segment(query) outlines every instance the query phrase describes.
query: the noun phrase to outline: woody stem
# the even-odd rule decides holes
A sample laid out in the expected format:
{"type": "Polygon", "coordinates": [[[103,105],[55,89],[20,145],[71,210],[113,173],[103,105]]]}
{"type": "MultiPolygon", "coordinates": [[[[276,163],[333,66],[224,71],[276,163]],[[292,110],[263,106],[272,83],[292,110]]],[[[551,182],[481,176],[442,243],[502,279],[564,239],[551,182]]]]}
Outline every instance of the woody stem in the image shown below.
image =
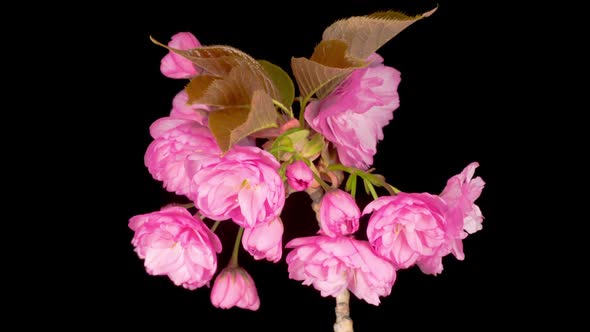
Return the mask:
{"type": "Polygon", "coordinates": [[[334,325],[334,332],[353,332],[353,322],[350,316],[350,312],[349,305],[350,296],[349,291],[346,289],[336,296],[336,306],[335,310],[336,316],[336,321],[334,325]]]}

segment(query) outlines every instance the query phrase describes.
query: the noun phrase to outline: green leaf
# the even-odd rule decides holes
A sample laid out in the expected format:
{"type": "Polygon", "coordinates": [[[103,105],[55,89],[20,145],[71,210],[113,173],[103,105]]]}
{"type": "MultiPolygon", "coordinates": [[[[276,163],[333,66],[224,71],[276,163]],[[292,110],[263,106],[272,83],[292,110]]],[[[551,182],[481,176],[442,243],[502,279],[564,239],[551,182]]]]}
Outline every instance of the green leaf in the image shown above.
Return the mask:
{"type": "Polygon", "coordinates": [[[422,18],[429,16],[437,10],[437,7],[427,12],[414,16],[409,16],[403,13],[393,11],[377,12],[367,16],[352,17],[340,20],[334,23],[324,30],[322,40],[343,40],[349,47],[348,52],[350,56],[362,59],[365,59],[407,27],[422,18]]]}
{"type": "Polygon", "coordinates": [[[236,128],[231,133],[231,142],[230,146],[236,142],[254,133],[265,129],[278,127],[277,122],[277,114],[271,97],[263,90],[255,90],[252,96],[251,106],[246,121],[236,128]]]}
{"type": "Polygon", "coordinates": [[[265,60],[258,60],[268,75],[271,79],[278,90],[280,96],[279,100],[285,107],[290,108],[293,103],[295,96],[295,91],[294,84],[292,80],[288,74],[280,67],[265,60]]]}
{"type": "Polygon", "coordinates": [[[338,68],[360,67],[364,65],[364,61],[362,59],[358,59],[348,56],[347,53],[348,46],[346,42],[342,40],[322,40],[315,48],[310,60],[311,60],[329,67],[338,68]]]}
{"type": "Polygon", "coordinates": [[[375,190],[373,185],[369,182],[366,182],[368,186],[370,192],[373,198],[373,199],[377,199],[378,197],[378,196],[375,190]]]}
{"type": "Polygon", "coordinates": [[[211,112],[208,120],[210,128],[221,150],[225,152],[231,148],[232,144],[232,132],[242,124],[246,122],[249,113],[249,109],[241,108],[227,108],[211,112]]]}
{"type": "Polygon", "coordinates": [[[214,81],[220,79],[217,77],[206,75],[199,75],[194,77],[185,88],[188,95],[188,103],[193,104],[200,100],[206,93],[208,89],[214,81]]]}
{"type": "Polygon", "coordinates": [[[312,136],[312,137],[304,146],[301,152],[302,157],[307,158],[311,158],[320,154],[320,152],[324,149],[325,145],[325,143],[324,139],[322,135],[318,133],[317,133],[312,136]]]}
{"type": "Polygon", "coordinates": [[[302,57],[300,58],[292,58],[291,63],[292,69],[298,85],[301,94],[306,100],[318,92],[318,94],[318,98],[322,98],[327,95],[352,72],[354,68],[337,68],[329,67],[311,60],[302,57]],[[322,89],[322,94],[319,93],[320,89],[322,89]]]}
{"type": "MultiPolygon", "coordinates": [[[[233,144],[247,136],[263,129],[277,127],[277,113],[271,98],[264,89],[264,81],[259,77],[253,76],[248,65],[241,65],[233,68],[225,78],[213,80],[199,98],[193,98],[194,102],[215,106],[219,109],[210,111],[209,122],[210,128],[219,146],[224,152],[230,149],[233,144]]],[[[187,89],[191,87],[190,83],[187,89]]]]}
{"type": "Polygon", "coordinates": [[[286,131],[277,137],[272,144],[268,151],[272,154],[279,160],[287,160],[291,158],[295,152],[301,149],[303,145],[307,142],[307,137],[309,134],[309,130],[296,127],[298,128],[292,128],[286,131]]]}
{"type": "Polygon", "coordinates": [[[350,193],[353,198],[354,198],[356,194],[357,175],[353,173],[354,174],[350,174],[346,183],[345,187],[345,191],[351,192],[350,193]]]}
{"type": "Polygon", "coordinates": [[[300,151],[307,142],[307,138],[309,135],[310,131],[306,129],[298,128],[292,128],[297,130],[295,130],[286,135],[286,137],[288,137],[292,143],[295,149],[300,151]]]}
{"type": "Polygon", "coordinates": [[[272,102],[272,98],[263,90],[258,90],[253,93],[250,108],[229,107],[211,112],[209,116],[209,126],[218,144],[222,151],[226,152],[238,141],[258,131],[269,128],[277,127],[276,118],[277,114],[272,102]]]}
{"type": "Polygon", "coordinates": [[[300,92],[302,96],[307,99],[315,94],[320,98],[327,96],[339,84],[355,69],[360,68],[366,65],[364,60],[351,57],[347,54],[348,45],[343,40],[325,40],[316,46],[310,59],[302,58],[293,58],[291,63],[293,72],[299,87],[300,92]]]}
{"type": "MultiPolygon", "coordinates": [[[[222,108],[229,107],[238,107],[249,108],[250,102],[254,91],[264,89],[264,81],[258,77],[253,76],[250,70],[246,65],[242,65],[233,68],[231,72],[222,79],[218,79],[211,82],[204,93],[198,98],[192,98],[193,103],[205,104],[222,108]]],[[[187,92],[191,98],[191,93],[188,89],[192,84],[187,85],[187,92]]]]}
{"type": "Polygon", "coordinates": [[[287,180],[286,175],[286,168],[288,164],[289,163],[283,162],[280,167],[278,172],[281,177],[283,181],[287,180]]]}
{"type": "Polygon", "coordinates": [[[365,191],[368,194],[370,194],[370,190],[369,188],[370,184],[364,177],[360,177],[362,178],[365,191]]]}

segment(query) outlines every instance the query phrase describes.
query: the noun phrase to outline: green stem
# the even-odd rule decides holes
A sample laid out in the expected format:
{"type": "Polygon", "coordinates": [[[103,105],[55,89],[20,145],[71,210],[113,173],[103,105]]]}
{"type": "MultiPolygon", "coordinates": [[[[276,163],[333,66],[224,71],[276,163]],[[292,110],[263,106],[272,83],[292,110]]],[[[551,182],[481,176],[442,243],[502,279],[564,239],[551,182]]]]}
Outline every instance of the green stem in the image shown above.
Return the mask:
{"type": "Polygon", "coordinates": [[[184,204],[179,204],[178,206],[188,209],[189,208],[191,208],[195,206],[194,203],[188,203],[184,204]]]}
{"type": "Polygon", "coordinates": [[[213,225],[210,230],[213,232],[215,232],[219,225],[220,225],[221,221],[216,221],[213,225]]]}
{"type": "Polygon", "coordinates": [[[273,100],[273,104],[283,110],[290,118],[294,118],[294,115],[291,109],[288,108],[280,102],[274,99],[273,100]]]}
{"type": "Polygon", "coordinates": [[[316,172],[312,172],[315,180],[319,183],[323,190],[328,191],[331,187],[322,179],[321,178],[316,172]]]}
{"type": "Polygon", "coordinates": [[[301,158],[300,159],[298,155],[296,155],[296,160],[298,159],[304,161],[306,164],[312,171],[314,178],[326,192],[332,187],[326,183],[323,179],[321,179],[320,173],[316,166],[310,160],[305,158],[301,158]]]}
{"type": "Polygon", "coordinates": [[[366,172],[352,167],[347,167],[341,164],[333,164],[328,166],[328,170],[338,170],[346,172],[350,174],[356,174],[366,181],[371,179],[368,178],[371,177],[373,184],[383,187],[387,190],[390,195],[396,195],[402,191],[385,181],[381,181],[378,177],[373,176],[370,172],[366,172]]]}
{"type": "Polygon", "coordinates": [[[387,190],[389,194],[393,196],[396,195],[401,192],[400,190],[390,184],[385,181],[379,181],[378,184],[379,185],[383,187],[387,190]]]}
{"type": "Polygon", "coordinates": [[[300,101],[300,105],[299,120],[301,128],[304,128],[305,124],[304,114],[306,105],[308,101],[308,99],[306,98],[301,98],[300,101]]]}
{"type": "Polygon", "coordinates": [[[390,194],[395,195],[396,195],[401,192],[400,190],[393,186],[387,183],[385,183],[384,187],[390,194]]]}
{"type": "Polygon", "coordinates": [[[347,167],[341,164],[332,164],[328,166],[328,170],[337,170],[344,171],[351,174],[354,173],[364,172],[359,169],[347,167]]]}
{"type": "Polygon", "coordinates": [[[374,200],[378,199],[378,196],[376,192],[372,183],[371,182],[367,182],[367,187],[368,187],[371,194],[374,200]]]}
{"type": "Polygon", "coordinates": [[[240,227],[236,237],[232,254],[229,266],[232,267],[238,267],[238,255],[240,244],[241,239],[243,234],[244,228],[240,227]]]}

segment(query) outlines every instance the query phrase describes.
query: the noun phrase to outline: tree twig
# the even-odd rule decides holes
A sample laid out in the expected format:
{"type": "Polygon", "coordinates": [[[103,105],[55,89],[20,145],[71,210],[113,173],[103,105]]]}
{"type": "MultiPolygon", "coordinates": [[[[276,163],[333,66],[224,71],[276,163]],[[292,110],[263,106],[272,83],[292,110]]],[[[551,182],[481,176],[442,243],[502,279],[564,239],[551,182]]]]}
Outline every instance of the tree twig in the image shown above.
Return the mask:
{"type": "Polygon", "coordinates": [[[336,306],[335,310],[336,316],[336,320],[334,326],[334,332],[353,332],[353,322],[350,316],[350,312],[349,305],[350,296],[349,291],[346,289],[336,296],[336,306]]]}

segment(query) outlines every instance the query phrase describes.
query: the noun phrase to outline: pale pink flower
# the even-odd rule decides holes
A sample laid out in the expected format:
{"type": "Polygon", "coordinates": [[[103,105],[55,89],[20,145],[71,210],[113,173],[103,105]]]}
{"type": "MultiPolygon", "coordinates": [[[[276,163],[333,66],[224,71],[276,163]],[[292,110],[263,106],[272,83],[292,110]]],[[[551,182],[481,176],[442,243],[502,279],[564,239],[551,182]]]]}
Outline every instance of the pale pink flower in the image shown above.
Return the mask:
{"type": "Polygon", "coordinates": [[[367,233],[368,239],[375,251],[393,263],[396,269],[407,268],[415,264],[418,259],[435,255],[445,243],[446,219],[447,206],[441,198],[427,193],[400,193],[395,196],[381,197],[367,205],[362,214],[373,213],[368,221],[367,233]]]}
{"type": "Polygon", "coordinates": [[[383,129],[393,117],[393,111],[399,107],[399,98],[397,90],[401,78],[399,71],[391,67],[387,67],[382,64],[383,59],[376,54],[368,59],[374,61],[367,67],[356,70],[329,95],[321,100],[310,102],[305,111],[305,118],[312,128],[323,135],[336,146],[340,162],[345,165],[365,170],[372,164],[378,140],[383,140],[383,129]]]}
{"type": "Polygon", "coordinates": [[[164,186],[168,191],[175,192],[180,195],[186,195],[190,197],[190,178],[184,163],[189,156],[199,161],[197,166],[193,165],[193,171],[219,159],[221,152],[210,130],[194,121],[167,117],[155,121],[149,129],[154,140],[148,147],[144,157],[144,161],[150,173],[156,180],[163,181],[164,186]]]}
{"type": "Polygon", "coordinates": [[[446,243],[440,247],[438,251],[434,254],[430,256],[424,256],[419,258],[416,262],[416,264],[424,274],[428,274],[435,275],[442,273],[443,269],[442,258],[449,254],[451,252],[448,243],[446,243]]]}
{"type": "Polygon", "coordinates": [[[310,186],[314,179],[313,174],[310,168],[301,160],[297,160],[286,167],[286,175],[288,183],[293,190],[298,191],[302,191],[306,189],[310,186]]]}
{"type": "MultiPolygon", "coordinates": [[[[171,51],[161,60],[160,71],[161,69],[162,74],[170,78],[190,78],[199,74],[199,72],[195,67],[191,61],[171,51]]],[[[181,50],[187,50],[199,47],[202,45],[193,34],[189,32],[181,32],[172,36],[171,40],[168,44],[169,47],[181,50]]]]}
{"type": "Polygon", "coordinates": [[[173,107],[170,114],[171,118],[185,119],[194,121],[202,125],[207,126],[208,124],[209,109],[208,106],[201,104],[188,104],[188,96],[187,91],[183,89],[174,97],[173,102],[173,107]]]}
{"type": "Polygon", "coordinates": [[[445,235],[446,239],[446,245],[439,250],[436,255],[428,259],[424,258],[418,262],[418,265],[424,273],[435,274],[442,272],[442,258],[450,252],[459,260],[463,260],[465,257],[462,240],[468,235],[482,229],[482,224],[483,218],[480,208],[473,202],[481,195],[485,182],[479,177],[473,178],[475,170],[479,165],[476,161],[466,167],[461,173],[452,177],[448,180],[447,185],[440,196],[448,205],[447,224],[445,235]]]}
{"type": "Polygon", "coordinates": [[[266,223],[258,224],[251,228],[245,228],[242,239],[242,244],[245,250],[249,252],[256,260],[264,259],[264,258],[275,263],[279,261],[282,255],[282,238],[284,230],[283,224],[280,217],[278,217],[266,223]]]}
{"type": "Polygon", "coordinates": [[[471,234],[476,232],[482,229],[482,224],[483,218],[480,208],[473,203],[481,195],[485,182],[479,177],[473,178],[475,170],[479,165],[477,162],[472,162],[459,174],[454,176],[449,179],[446,186],[440,195],[442,199],[446,201],[451,214],[456,213],[458,218],[462,219],[462,229],[471,234]]]}
{"type": "Polygon", "coordinates": [[[303,285],[313,285],[324,297],[329,296],[335,297],[347,288],[360,299],[374,305],[380,305],[379,296],[385,296],[389,295],[396,278],[396,273],[392,264],[375,254],[367,241],[356,240],[350,237],[330,237],[321,235],[311,237],[297,238],[289,242],[286,247],[295,249],[287,255],[288,270],[290,279],[303,281],[303,285]]]}
{"type": "Polygon", "coordinates": [[[260,223],[268,222],[280,216],[285,200],[285,191],[282,179],[278,173],[279,163],[271,154],[257,147],[249,146],[234,146],[222,159],[219,163],[203,168],[193,174],[191,184],[191,193],[194,197],[195,204],[203,215],[214,220],[222,220],[231,219],[239,225],[246,228],[250,228],[260,223]]]}
{"type": "Polygon", "coordinates": [[[132,217],[129,222],[129,226],[135,233],[132,242],[139,257],[145,260],[145,266],[148,273],[152,275],[167,275],[176,284],[192,290],[208,284],[212,278],[217,268],[217,260],[216,253],[221,252],[221,244],[217,236],[209,230],[202,220],[194,218],[185,208],[173,206],[164,208],[160,211],[132,217]]]}
{"type": "Polygon", "coordinates": [[[216,307],[224,309],[228,309],[235,306],[241,308],[256,311],[260,307],[260,302],[256,287],[252,278],[242,267],[227,267],[220,272],[215,281],[210,296],[212,304],[216,307]]]}
{"type": "Polygon", "coordinates": [[[359,219],[361,215],[361,212],[354,199],[350,194],[344,191],[338,189],[327,191],[320,203],[319,216],[320,214],[320,233],[332,237],[351,234],[357,231],[359,227],[359,219]]]}

